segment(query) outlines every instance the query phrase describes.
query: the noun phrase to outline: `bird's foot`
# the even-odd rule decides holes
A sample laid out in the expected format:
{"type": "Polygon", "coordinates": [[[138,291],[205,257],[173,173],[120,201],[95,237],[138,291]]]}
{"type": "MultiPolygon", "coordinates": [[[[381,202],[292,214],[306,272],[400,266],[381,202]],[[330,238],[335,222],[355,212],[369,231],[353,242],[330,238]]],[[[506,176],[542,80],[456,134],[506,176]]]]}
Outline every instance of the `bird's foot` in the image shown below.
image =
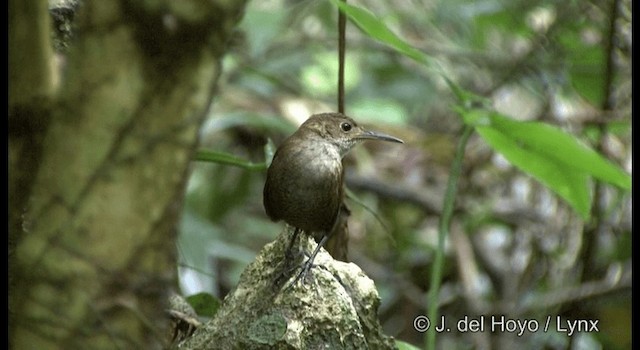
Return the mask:
{"type": "Polygon", "coordinates": [[[309,257],[308,253],[299,251],[293,252],[290,251],[285,254],[285,257],[279,265],[276,271],[276,276],[274,280],[274,286],[279,287],[293,275],[294,271],[298,269],[302,265],[298,262],[303,259],[302,257],[303,255],[309,257]]]}
{"type": "Polygon", "coordinates": [[[296,277],[292,283],[292,285],[293,285],[297,284],[301,279],[302,283],[302,284],[306,284],[308,276],[309,277],[311,277],[311,268],[317,266],[313,264],[313,260],[309,259],[308,258],[306,262],[302,264],[301,269],[301,270],[296,277]]]}
{"type": "Polygon", "coordinates": [[[297,262],[302,255],[306,256],[308,259],[310,256],[309,252],[292,249],[289,249],[285,251],[284,259],[284,263],[287,267],[296,262],[297,262]]]}
{"type": "MultiPolygon", "coordinates": [[[[277,287],[283,286],[281,285],[291,278],[294,273],[294,271],[300,269],[300,272],[296,276],[294,280],[290,283],[287,289],[295,285],[299,282],[306,284],[310,279],[312,275],[311,269],[316,266],[311,259],[307,259],[304,263],[300,264],[292,264],[289,262],[285,262],[278,272],[273,284],[277,287]]],[[[306,252],[305,254],[308,258],[309,255],[306,252]]]]}

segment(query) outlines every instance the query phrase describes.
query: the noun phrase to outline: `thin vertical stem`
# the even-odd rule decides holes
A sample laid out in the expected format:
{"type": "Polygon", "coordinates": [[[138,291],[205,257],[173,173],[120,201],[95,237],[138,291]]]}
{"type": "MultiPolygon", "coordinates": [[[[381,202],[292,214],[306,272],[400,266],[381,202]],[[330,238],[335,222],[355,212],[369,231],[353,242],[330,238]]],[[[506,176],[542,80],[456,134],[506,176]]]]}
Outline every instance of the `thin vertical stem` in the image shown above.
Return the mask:
{"type": "Polygon", "coordinates": [[[451,172],[448,180],[446,192],[443,205],[442,215],[439,222],[438,245],[431,273],[430,291],[428,297],[428,317],[431,322],[431,325],[427,332],[426,343],[426,349],[435,349],[436,332],[435,331],[438,308],[438,299],[443,267],[444,257],[444,246],[445,240],[448,235],[456,197],[458,180],[460,176],[465,148],[468,140],[474,129],[466,124],[456,149],[455,157],[451,166],[451,172]]]}
{"type": "MultiPolygon", "coordinates": [[[[344,77],[345,60],[346,42],[346,16],[342,11],[338,10],[338,57],[339,61],[338,80],[338,112],[345,114],[345,101],[344,94],[345,96],[344,77]]],[[[346,3],[346,0],[340,0],[345,3],[346,3]]]]}
{"type": "MultiPolygon", "coordinates": [[[[603,272],[598,270],[595,261],[597,246],[597,240],[604,224],[604,211],[602,199],[604,189],[601,181],[595,181],[593,193],[591,217],[590,221],[585,225],[583,246],[581,254],[581,259],[583,262],[583,276],[593,276],[603,272]]],[[[619,0],[611,0],[609,11],[609,19],[607,31],[605,38],[605,52],[606,56],[603,92],[602,111],[606,112],[615,109],[613,96],[615,69],[615,49],[616,21],[619,15],[619,0]]],[[[596,127],[599,131],[599,139],[595,147],[598,152],[602,153],[604,146],[604,140],[607,127],[605,123],[599,123],[596,127]]]]}

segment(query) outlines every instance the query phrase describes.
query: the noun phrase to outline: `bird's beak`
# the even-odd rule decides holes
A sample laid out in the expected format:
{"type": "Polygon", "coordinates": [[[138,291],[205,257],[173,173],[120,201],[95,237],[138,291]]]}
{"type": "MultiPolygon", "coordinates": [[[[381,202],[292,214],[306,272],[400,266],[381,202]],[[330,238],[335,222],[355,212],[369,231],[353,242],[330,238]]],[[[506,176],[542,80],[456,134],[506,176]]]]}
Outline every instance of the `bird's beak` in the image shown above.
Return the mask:
{"type": "Polygon", "coordinates": [[[400,143],[404,143],[404,141],[398,138],[383,133],[372,131],[363,130],[357,137],[358,139],[367,140],[376,140],[392,142],[400,143]]]}

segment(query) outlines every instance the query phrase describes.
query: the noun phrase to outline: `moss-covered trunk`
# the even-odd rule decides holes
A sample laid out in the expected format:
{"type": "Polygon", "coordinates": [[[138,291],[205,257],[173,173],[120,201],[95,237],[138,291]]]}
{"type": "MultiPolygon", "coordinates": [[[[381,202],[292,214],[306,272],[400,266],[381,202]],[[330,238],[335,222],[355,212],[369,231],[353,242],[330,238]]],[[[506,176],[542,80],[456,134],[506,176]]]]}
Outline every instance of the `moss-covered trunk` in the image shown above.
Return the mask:
{"type": "Polygon", "coordinates": [[[73,41],[63,59],[60,85],[56,86],[56,68],[50,46],[47,2],[42,0],[15,0],[10,2],[10,159],[10,344],[16,349],[86,348],[157,348],[163,345],[166,297],[175,284],[175,228],[190,160],[197,142],[198,131],[209,106],[220,68],[220,59],[244,6],[244,1],[84,1],[78,9],[73,41]]]}

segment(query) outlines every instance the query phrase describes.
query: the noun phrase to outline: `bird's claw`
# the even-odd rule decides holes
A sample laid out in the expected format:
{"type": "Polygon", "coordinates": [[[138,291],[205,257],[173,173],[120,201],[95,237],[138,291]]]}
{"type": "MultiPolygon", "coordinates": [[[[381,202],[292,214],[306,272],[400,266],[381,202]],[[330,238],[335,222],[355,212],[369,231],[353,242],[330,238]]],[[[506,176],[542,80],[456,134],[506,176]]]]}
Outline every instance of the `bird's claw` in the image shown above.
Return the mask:
{"type": "Polygon", "coordinates": [[[311,268],[315,266],[312,261],[309,259],[303,264],[302,265],[301,270],[298,274],[297,276],[292,283],[292,285],[294,285],[298,283],[298,281],[302,280],[302,284],[305,284],[307,281],[307,277],[312,276],[310,275],[311,269],[311,268]]]}

